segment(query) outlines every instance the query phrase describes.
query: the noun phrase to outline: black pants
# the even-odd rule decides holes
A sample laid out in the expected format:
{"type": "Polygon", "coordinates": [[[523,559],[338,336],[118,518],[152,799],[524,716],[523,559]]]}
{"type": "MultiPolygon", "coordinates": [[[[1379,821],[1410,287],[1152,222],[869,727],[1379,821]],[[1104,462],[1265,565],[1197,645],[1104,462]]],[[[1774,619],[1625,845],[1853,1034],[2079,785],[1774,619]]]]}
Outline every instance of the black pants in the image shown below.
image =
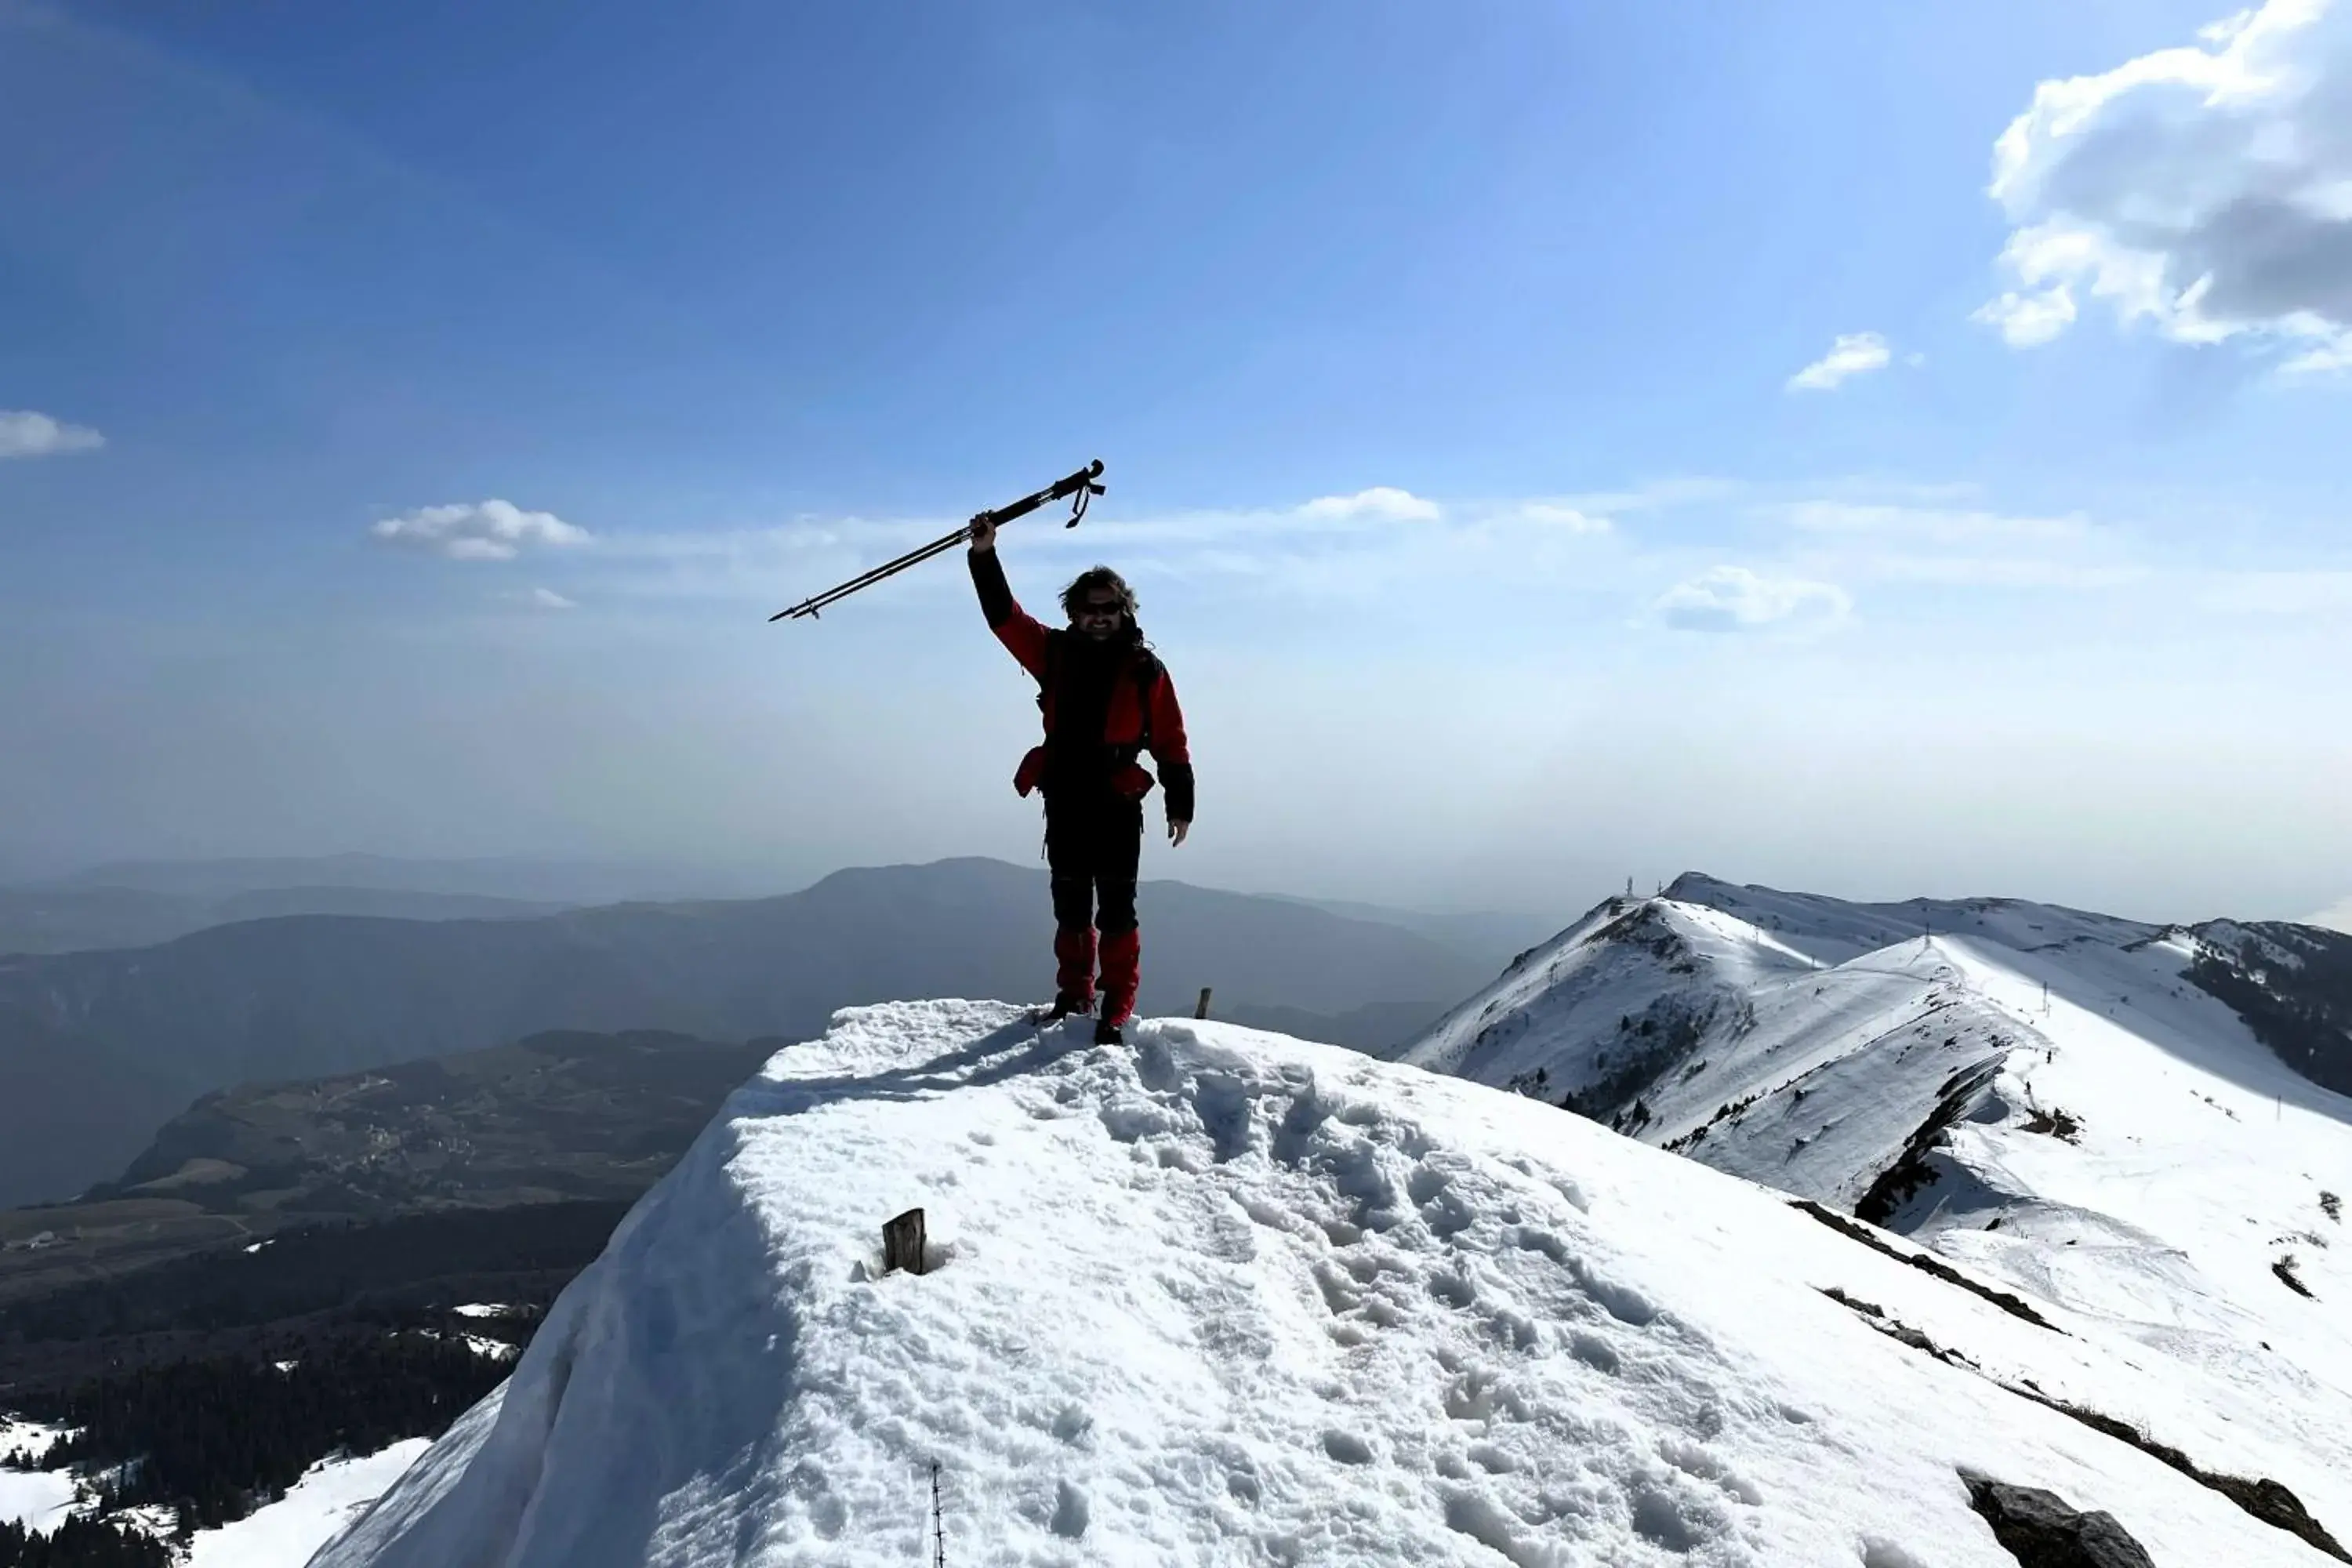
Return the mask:
{"type": "Polygon", "coordinates": [[[1080,930],[1091,925],[1108,936],[1137,929],[1136,899],[1143,822],[1143,804],[1103,790],[1066,790],[1046,795],[1045,841],[1055,920],[1059,926],[1080,930]]]}

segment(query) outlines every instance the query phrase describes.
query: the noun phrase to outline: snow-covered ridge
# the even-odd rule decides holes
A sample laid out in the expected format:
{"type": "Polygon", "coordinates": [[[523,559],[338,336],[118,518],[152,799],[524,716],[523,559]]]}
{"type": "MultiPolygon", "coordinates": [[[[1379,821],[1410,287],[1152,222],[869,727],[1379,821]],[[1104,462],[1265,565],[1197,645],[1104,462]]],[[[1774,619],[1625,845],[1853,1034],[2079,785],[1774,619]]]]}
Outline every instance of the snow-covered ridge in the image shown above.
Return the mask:
{"type": "Polygon", "coordinates": [[[2342,1195],[2352,1184],[2352,1102],[2289,1068],[2191,970],[2218,960],[2249,984],[2300,939],[2294,928],[2164,928],[2009,900],[1864,906],[1692,877],[1654,900],[1612,901],[1444,1020],[1404,1058],[1548,1100],[1717,1168],[1890,1226],[2031,1298],[2094,1318],[2200,1399],[2311,1453],[2329,1452],[2352,1394],[2352,1244],[2341,1223],[2342,1195]]]}
{"type": "Polygon", "coordinates": [[[1012,1563],[1865,1564],[1867,1568],[2014,1568],[1970,1503],[1964,1473],[2050,1488],[2078,1507],[2110,1510],[2160,1563],[2311,1564],[2326,1559],[2175,1468],[2041,1401],[2071,1404],[2144,1431],[2207,1470],[2284,1482],[2322,1523],[2352,1535],[2351,1409],[2327,1433],[2280,1433],[2252,1405],[2217,1405],[2095,1315],[2046,1303],[2039,1324],[2003,1308],[1966,1267],[1915,1268],[1907,1243],[1864,1245],[1772,1193],[1629,1141],[1538,1101],[1335,1049],[1216,1024],[1144,1023],[1132,1049],[1097,1049],[999,1005],[942,1002],[855,1009],[747,1086],[559,1302],[506,1387],[467,1416],[318,1563],[319,1568],[922,1562],[936,1459],[950,1560],[1012,1563]],[[928,1208],[937,1266],[924,1276],[879,1273],[878,1225],[916,1204],[928,1208]]]}

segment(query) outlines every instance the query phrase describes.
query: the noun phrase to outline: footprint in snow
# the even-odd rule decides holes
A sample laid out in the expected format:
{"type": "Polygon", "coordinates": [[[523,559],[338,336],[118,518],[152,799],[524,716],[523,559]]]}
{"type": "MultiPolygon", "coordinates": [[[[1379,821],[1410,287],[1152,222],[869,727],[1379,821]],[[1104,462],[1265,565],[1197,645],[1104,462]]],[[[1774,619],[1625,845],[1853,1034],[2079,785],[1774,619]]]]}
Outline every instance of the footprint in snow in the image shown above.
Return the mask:
{"type": "Polygon", "coordinates": [[[1586,1331],[1578,1331],[1572,1335],[1570,1346],[1571,1355],[1578,1361],[1604,1373],[1615,1375],[1622,1370],[1622,1358],[1616,1349],[1601,1337],[1586,1331]]]}
{"type": "Polygon", "coordinates": [[[1467,1278],[1449,1273],[1433,1275],[1428,1281],[1428,1292],[1439,1301],[1457,1309],[1468,1309],[1476,1301],[1476,1289],[1467,1278]]]}
{"type": "Polygon", "coordinates": [[[1714,1531],[1704,1512],[1662,1489],[1643,1491],[1634,1502],[1632,1523],[1637,1534],[1669,1552],[1688,1552],[1706,1542],[1714,1531]]]}
{"type": "Polygon", "coordinates": [[[1661,1310],[1641,1292],[1596,1274],[1580,1258],[1569,1266],[1578,1284],[1612,1317],[1632,1326],[1643,1327],[1655,1321],[1661,1310]]]}
{"type": "Polygon", "coordinates": [[[1090,1521],[1090,1508],[1087,1492],[1066,1480],[1058,1482],[1056,1503],[1049,1526],[1055,1535],[1075,1540],[1084,1536],[1090,1521]]]}

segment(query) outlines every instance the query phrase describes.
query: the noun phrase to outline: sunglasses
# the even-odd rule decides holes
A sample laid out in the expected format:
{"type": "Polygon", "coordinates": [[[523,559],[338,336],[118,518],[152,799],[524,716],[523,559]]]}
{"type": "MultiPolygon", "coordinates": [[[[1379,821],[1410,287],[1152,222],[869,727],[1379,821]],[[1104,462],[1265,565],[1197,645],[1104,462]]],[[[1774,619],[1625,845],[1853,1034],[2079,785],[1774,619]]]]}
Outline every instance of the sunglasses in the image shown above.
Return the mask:
{"type": "Polygon", "coordinates": [[[1073,613],[1075,618],[1114,618],[1123,614],[1124,605],[1116,601],[1106,603],[1089,601],[1079,605],[1073,613]]]}

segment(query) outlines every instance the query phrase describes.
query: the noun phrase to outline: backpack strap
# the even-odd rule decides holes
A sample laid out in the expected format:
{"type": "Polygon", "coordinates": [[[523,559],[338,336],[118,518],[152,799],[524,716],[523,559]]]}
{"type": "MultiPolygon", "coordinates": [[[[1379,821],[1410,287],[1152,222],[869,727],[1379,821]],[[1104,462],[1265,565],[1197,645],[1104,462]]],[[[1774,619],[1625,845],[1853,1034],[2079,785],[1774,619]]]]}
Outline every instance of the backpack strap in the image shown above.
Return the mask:
{"type": "Polygon", "coordinates": [[[1150,649],[1138,646],[1132,653],[1131,666],[1136,689],[1139,722],[1137,754],[1150,750],[1152,738],[1151,721],[1152,693],[1165,668],[1150,649]]]}
{"type": "Polygon", "coordinates": [[[1066,634],[1059,628],[1048,629],[1045,641],[1039,676],[1039,692],[1036,700],[1042,712],[1047,707],[1048,694],[1052,692],[1059,673],[1063,639],[1066,634]]]}

